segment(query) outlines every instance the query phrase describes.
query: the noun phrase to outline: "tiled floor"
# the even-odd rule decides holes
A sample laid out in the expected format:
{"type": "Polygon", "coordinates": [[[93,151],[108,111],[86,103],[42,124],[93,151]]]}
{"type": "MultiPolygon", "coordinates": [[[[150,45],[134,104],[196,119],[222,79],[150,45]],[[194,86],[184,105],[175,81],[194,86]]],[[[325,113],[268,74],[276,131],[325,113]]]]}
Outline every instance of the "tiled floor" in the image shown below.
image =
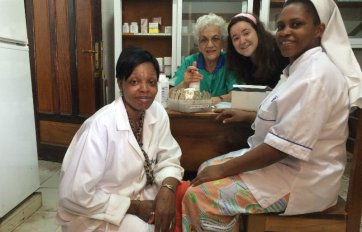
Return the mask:
{"type": "Polygon", "coordinates": [[[27,220],[21,225],[14,230],[14,232],[61,232],[61,228],[55,222],[55,218],[57,207],[57,191],[59,180],[59,176],[61,164],[60,163],[45,161],[39,161],[39,169],[40,187],[37,191],[42,193],[42,207],[36,212],[27,220]]]}
{"type": "MultiPolygon", "coordinates": [[[[14,232],[62,232],[59,226],[55,224],[55,219],[57,204],[57,189],[59,181],[59,174],[61,165],[60,163],[45,161],[39,161],[39,175],[41,186],[38,191],[42,193],[42,207],[36,212],[24,223],[14,230],[14,232]]],[[[341,196],[345,198],[347,189],[348,177],[343,177],[342,183],[341,196]]],[[[360,231],[362,232],[362,222],[360,231]]]]}

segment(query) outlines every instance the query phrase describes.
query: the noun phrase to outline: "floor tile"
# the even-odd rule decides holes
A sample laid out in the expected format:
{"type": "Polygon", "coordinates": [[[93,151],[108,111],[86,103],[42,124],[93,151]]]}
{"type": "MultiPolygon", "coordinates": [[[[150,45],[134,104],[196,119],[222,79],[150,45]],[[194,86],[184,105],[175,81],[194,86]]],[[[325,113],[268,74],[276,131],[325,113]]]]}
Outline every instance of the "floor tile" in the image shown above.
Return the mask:
{"type": "Polygon", "coordinates": [[[42,207],[38,210],[43,211],[56,212],[57,210],[57,203],[58,189],[56,188],[46,188],[42,187],[37,190],[37,191],[42,193],[42,207]]]}
{"type": "MultiPolygon", "coordinates": [[[[61,165],[60,163],[39,160],[39,176],[41,183],[41,187],[37,191],[42,193],[42,200],[43,206],[33,215],[26,221],[13,232],[61,232],[61,227],[55,223],[55,218],[57,207],[57,196],[58,192],[59,176],[61,165]]],[[[348,182],[349,178],[345,175],[342,179],[340,195],[345,199],[347,191],[348,186],[348,182]]],[[[360,231],[362,232],[362,223],[360,231]]]]}
{"type": "Polygon", "coordinates": [[[59,170],[57,171],[52,171],[53,174],[46,180],[40,185],[41,187],[50,188],[58,188],[59,182],[59,178],[60,172],[59,170]]]}
{"type": "Polygon", "coordinates": [[[39,165],[39,176],[40,184],[44,183],[47,179],[53,176],[55,172],[60,170],[61,166],[61,164],[60,163],[47,161],[39,160],[38,167],[39,165]]]}
{"type": "Polygon", "coordinates": [[[38,211],[31,217],[21,225],[13,231],[16,232],[49,232],[56,231],[59,227],[60,226],[55,223],[55,217],[56,213],[54,212],[44,212],[38,211]]]}

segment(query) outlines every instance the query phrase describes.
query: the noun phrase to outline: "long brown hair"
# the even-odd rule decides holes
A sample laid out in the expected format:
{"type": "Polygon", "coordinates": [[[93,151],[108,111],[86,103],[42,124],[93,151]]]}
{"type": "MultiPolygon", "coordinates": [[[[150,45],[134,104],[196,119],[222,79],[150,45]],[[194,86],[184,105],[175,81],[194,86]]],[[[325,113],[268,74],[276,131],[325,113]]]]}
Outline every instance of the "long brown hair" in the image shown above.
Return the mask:
{"type": "Polygon", "coordinates": [[[256,17],[256,23],[244,16],[238,16],[232,18],[228,26],[227,61],[227,67],[238,75],[238,80],[240,83],[244,82],[248,84],[267,85],[273,88],[279,80],[279,76],[284,68],[289,62],[287,58],[282,57],[274,36],[264,28],[264,26],[260,20],[256,17]],[[240,55],[234,48],[230,35],[230,28],[239,21],[244,21],[250,24],[256,31],[258,38],[258,45],[255,51],[254,58],[255,56],[254,62],[248,57],[240,55]]]}

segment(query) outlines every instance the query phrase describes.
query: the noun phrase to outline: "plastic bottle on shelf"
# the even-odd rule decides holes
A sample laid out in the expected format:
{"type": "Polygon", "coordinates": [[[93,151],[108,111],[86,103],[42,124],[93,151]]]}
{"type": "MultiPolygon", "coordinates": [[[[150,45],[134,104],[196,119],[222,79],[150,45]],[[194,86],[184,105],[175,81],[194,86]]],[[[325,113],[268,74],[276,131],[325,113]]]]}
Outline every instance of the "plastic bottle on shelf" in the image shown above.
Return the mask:
{"type": "Polygon", "coordinates": [[[130,32],[132,33],[136,33],[134,34],[138,33],[138,23],[136,22],[131,22],[130,28],[130,32]]]}
{"type": "Polygon", "coordinates": [[[129,33],[130,31],[129,24],[126,22],[125,22],[122,27],[122,32],[125,33],[129,33]]]}
{"type": "Polygon", "coordinates": [[[162,104],[165,108],[167,108],[167,104],[169,96],[169,80],[164,73],[161,73],[159,77],[158,84],[158,92],[156,96],[156,100],[162,104]]]}

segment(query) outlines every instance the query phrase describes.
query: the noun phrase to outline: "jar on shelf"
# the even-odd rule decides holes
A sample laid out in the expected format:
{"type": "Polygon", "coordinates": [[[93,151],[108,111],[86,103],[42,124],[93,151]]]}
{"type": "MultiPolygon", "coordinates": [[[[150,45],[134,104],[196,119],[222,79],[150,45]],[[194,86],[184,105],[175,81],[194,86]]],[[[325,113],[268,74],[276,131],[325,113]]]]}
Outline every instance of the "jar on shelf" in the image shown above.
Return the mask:
{"type": "Polygon", "coordinates": [[[129,33],[130,31],[129,24],[126,22],[125,22],[122,27],[122,32],[125,33],[129,33]]]}
{"type": "Polygon", "coordinates": [[[138,33],[138,23],[136,22],[131,22],[130,28],[130,32],[133,33],[138,33]]]}

